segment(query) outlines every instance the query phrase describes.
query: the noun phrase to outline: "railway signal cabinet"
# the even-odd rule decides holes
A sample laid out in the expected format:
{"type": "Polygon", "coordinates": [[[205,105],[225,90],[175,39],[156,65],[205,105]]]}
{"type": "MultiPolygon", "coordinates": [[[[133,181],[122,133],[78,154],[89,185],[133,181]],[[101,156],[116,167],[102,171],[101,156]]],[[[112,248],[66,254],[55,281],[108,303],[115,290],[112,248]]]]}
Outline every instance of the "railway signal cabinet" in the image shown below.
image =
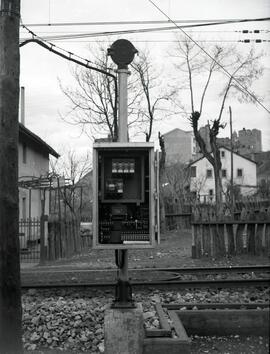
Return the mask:
{"type": "Polygon", "coordinates": [[[158,154],[154,150],[154,144],[147,142],[143,143],[97,142],[93,144],[93,247],[103,249],[116,249],[147,248],[154,247],[159,240],[159,228],[158,167],[158,154]]]}

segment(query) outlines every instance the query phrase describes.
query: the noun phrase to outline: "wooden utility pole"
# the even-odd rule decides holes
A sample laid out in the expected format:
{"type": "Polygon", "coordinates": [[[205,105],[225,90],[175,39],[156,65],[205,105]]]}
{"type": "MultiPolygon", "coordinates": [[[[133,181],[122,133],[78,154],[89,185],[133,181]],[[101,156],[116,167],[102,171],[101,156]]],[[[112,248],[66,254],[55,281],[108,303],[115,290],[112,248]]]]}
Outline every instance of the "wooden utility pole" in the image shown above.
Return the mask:
{"type": "Polygon", "coordinates": [[[0,0],[0,353],[7,354],[22,353],[21,326],[21,313],[20,268],[19,248],[18,225],[19,218],[18,207],[18,116],[19,94],[19,73],[20,69],[19,50],[20,0],[0,0]]]}

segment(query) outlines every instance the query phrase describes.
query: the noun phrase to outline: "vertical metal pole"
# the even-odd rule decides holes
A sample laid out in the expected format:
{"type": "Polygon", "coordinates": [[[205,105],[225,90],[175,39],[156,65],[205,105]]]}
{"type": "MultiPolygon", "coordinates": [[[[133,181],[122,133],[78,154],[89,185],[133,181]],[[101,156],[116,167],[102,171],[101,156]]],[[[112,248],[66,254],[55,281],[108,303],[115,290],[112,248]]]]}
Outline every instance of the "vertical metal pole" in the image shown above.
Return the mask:
{"type": "Polygon", "coordinates": [[[30,220],[31,216],[31,209],[32,205],[31,207],[32,199],[32,190],[30,187],[29,192],[29,199],[28,203],[29,201],[28,208],[28,217],[30,220]]]}
{"type": "MultiPolygon", "coordinates": [[[[118,141],[121,142],[128,142],[128,118],[127,120],[128,114],[128,100],[127,85],[128,77],[130,73],[127,69],[118,69],[119,94],[119,116],[118,141]]],[[[122,262],[122,267],[119,268],[119,279],[122,281],[128,281],[128,250],[119,250],[118,254],[121,256],[122,262]]]]}
{"type": "Polygon", "coordinates": [[[31,207],[32,199],[32,190],[30,187],[29,192],[29,197],[28,214],[29,226],[28,233],[28,237],[30,241],[32,237],[32,225],[31,220],[32,222],[31,215],[31,211],[32,205],[31,207]]]}
{"type": "Polygon", "coordinates": [[[22,86],[21,89],[21,106],[20,104],[21,111],[21,115],[20,113],[21,118],[21,122],[24,126],[25,124],[25,87],[22,86]]]}
{"type": "Polygon", "coordinates": [[[45,189],[41,189],[40,191],[41,199],[41,207],[40,226],[40,263],[41,265],[44,264],[46,256],[45,251],[45,224],[45,217],[44,219],[45,213],[45,189]]]}
{"type": "Polygon", "coordinates": [[[118,69],[119,93],[119,128],[118,141],[121,142],[128,142],[128,119],[127,121],[128,113],[128,100],[127,85],[128,77],[130,73],[127,69],[118,69]]]}
{"type": "Polygon", "coordinates": [[[231,213],[233,218],[234,208],[234,199],[233,182],[233,168],[234,170],[233,163],[233,149],[232,132],[232,113],[231,106],[229,106],[230,120],[230,133],[231,147],[230,145],[231,151],[231,185],[231,213]]]}

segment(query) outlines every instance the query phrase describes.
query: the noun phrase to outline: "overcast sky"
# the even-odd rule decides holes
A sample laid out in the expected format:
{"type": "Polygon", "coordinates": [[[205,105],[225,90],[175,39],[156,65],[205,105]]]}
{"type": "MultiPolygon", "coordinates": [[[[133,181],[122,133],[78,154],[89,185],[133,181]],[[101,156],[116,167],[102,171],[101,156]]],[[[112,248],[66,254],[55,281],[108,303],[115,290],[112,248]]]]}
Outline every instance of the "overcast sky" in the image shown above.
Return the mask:
{"type": "MultiPolygon", "coordinates": [[[[60,89],[58,79],[68,85],[75,85],[70,71],[73,64],[58,57],[35,44],[29,44],[21,48],[21,71],[20,84],[25,87],[26,103],[26,126],[42,138],[60,153],[65,145],[69,149],[74,149],[81,153],[92,148],[90,139],[81,134],[78,127],[68,125],[61,120],[60,115],[67,111],[68,103],[60,89]]],[[[168,20],[147,0],[116,0],[112,1],[100,0],[21,0],[21,6],[22,22],[41,37],[57,34],[72,34],[86,32],[94,32],[152,27],[148,25],[133,25],[67,26],[36,26],[37,24],[74,23],[106,21],[133,21],[168,20]]],[[[242,19],[266,17],[270,17],[270,2],[266,0],[190,0],[186,1],[174,0],[153,0],[153,2],[173,20],[199,20],[242,19]]],[[[257,51],[264,50],[266,54],[263,63],[266,67],[264,75],[255,86],[259,93],[265,95],[264,105],[270,110],[269,84],[270,80],[270,42],[270,21],[265,22],[253,22],[242,24],[212,26],[199,33],[198,28],[192,32],[188,32],[195,40],[204,39],[226,45],[226,40],[234,40],[239,50],[246,50],[249,46],[254,45],[257,51]],[[236,40],[247,38],[269,40],[263,43],[253,44],[237,43],[236,40]],[[240,31],[246,29],[251,30],[264,30],[258,34],[243,34],[233,31],[240,31]]],[[[259,105],[243,104],[227,101],[233,108],[233,126],[235,130],[245,128],[262,130],[263,142],[263,150],[270,150],[270,114],[259,105]]],[[[172,46],[173,32],[156,32],[152,33],[121,35],[121,38],[125,38],[133,42],[137,49],[148,47],[155,59],[157,64],[162,66],[164,71],[166,67],[168,58],[168,50],[172,46]]],[[[87,57],[88,47],[92,45],[94,40],[105,40],[104,36],[86,39],[51,41],[59,46],[85,58],[87,57]]],[[[165,133],[174,128],[190,130],[188,122],[175,116],[158,124],[154,132],[153,140],[157,138],[157,132],[165,133]]],[[[229,121],[229,116],[225,108],[224,121],[229,121]]],[[[27,38],[25,30],[21,30],[21,38],[27,38]]],[[[228,128],[222,133],[223,137],[229,134],[228,128]]],[[[120,37],[113,37],[114,41],[120,37]]],[[[211,110],[211,101],[208,109],[211,110]]],[[[212,115],[209,110],[208,117],[212,115]]],[[[105,42],[104,45],[111,46],[105,42]]],[[[206,124],[206,120],[201,123],[206,124]]]]}

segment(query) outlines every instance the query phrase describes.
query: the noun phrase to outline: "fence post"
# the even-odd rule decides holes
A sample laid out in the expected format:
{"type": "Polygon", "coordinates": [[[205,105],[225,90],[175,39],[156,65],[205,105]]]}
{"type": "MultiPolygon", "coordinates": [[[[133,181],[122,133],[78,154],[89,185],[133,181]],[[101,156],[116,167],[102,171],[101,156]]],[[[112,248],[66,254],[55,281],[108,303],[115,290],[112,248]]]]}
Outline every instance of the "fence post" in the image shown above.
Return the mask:
{"type": "Polygon", "coordinates": [[[45,215],[41,215],[40,220],[40,265],[44,265],[46,258],[45,240],[45,215]]]}
{"type": "Polygon", "coordinates": [[[196,257],[196,253],[195,238],[195,229],[197,226],[193,224],[192,225],[192,258],[195,259],[196,257]]]}

